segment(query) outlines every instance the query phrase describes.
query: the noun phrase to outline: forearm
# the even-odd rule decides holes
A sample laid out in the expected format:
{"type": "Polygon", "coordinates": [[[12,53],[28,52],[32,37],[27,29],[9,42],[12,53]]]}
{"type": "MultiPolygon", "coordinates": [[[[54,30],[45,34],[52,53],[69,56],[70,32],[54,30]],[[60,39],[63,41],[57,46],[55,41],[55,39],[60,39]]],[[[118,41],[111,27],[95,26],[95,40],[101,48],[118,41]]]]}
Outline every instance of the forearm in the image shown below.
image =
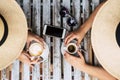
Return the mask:
{"type": "Polygon", "coordinates": [[[86,65],[83,70],[83,72],[85,72],[91,75],[100,79],[101,80],[118,80],[116,78],[111,75],[106,71],[102,68],[100,67],[96,67],[88,65],[86,65]]]}
{"type": "Polygon", "coordinates": [[[100,8],[105,2],[103,2],[99,5],[98,6],[95,10],[94,10],[90,16],[85,22],[79,29],[80,32],[83,33],[84,36],[90,28],[91,28],[95,17],[97,13],[100,8]]]}

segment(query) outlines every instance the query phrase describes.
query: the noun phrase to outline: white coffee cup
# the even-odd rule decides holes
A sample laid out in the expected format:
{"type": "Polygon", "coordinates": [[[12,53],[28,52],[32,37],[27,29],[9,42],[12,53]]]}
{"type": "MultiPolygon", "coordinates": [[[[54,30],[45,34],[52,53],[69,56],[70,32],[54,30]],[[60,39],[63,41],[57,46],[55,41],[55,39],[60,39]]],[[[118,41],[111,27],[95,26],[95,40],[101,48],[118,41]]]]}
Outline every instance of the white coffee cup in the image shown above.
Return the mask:
{"type": "Polygon", "coordinates": [[[75,44],[77,43],[71,42],[68,44],[67,43],[66,50],[67,52],[71,54],[75,54],[78,50],[78,46],[75,44]]]}
{"type": "Polygon", "coordinates": [[[33,40],[33,41],[30,42],[30,46],[29,46],[28,50],[31,60],[34,60],[39,59],[39,61],[40,63],[48,59],[48,56],[50,52],[49,53],[49,49],[48,45],[44,42],[43,41],[44,46],[37,42],[33,40]]]}
{"type": "Polygon", "coordinates": [[[31,57],[31,60],[35,60],[35,59],[39,58],[40,62],[41,61],[44,59],[40,56],[43,54],[43,46],[37,42],[33,40],[34,41],[31,41],[29,48],[29,53],[31,57]]]}

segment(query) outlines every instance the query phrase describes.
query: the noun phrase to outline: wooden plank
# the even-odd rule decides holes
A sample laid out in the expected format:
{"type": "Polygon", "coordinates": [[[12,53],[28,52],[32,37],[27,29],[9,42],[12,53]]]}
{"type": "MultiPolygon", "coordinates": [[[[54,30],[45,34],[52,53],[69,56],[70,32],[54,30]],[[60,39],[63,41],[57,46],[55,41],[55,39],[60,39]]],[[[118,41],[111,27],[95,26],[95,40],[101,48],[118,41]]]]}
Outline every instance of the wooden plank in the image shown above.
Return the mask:
{"type": "Polygon", "coordinates": [[[23,9],[27,19],[28,25],[28,27],[31,27],[31,0],[23,0],[23,9]]]}
{"type": "Polygon", "coordinates": [[[10,80],[10,71],[11,67],[10,69],[11,65],[5,69],[1,70],[0,73],[0,80],[10,80]]]}
{"type": "Polygon", "coordinates": [[[40,69],[39,64],[36,64],[33,69],[32,72],[32,80],[40,80],[40,69]]]}
{"type": "Polygon", "coordinates": [[[82,74],[79,70],[75,69],[74,70],[74,80],[79,80],[77,79],[82,80],[82,74]]]}
{"type": "MultiPolygon", "coordinates": [[[[53,80],[61,80],[61,68],[62,70],[61,65],[61,57],[60,48],[61,44],[60,46],[61,42],[62,41],[58,38],[53,38],[53,80]]],[[[60,28],[60,23],[59,25],[58,21],[59,16],[58,18],[59,14],[60,3],[59,5],[60,1],[61,0],[53,0],[53,10],[52,8],[53,14],[52,13],[53,17],[53,23],[55,26],[59,26],[60,28]]]]}
{"type": "MultiPolygon", "coordinates": [[[[89,16],[89,1],[88,0],[84,0],[82,1],[82,5],[83,17],[83,25],[85,21],[89,16]]],[[[88,42],[87,41],[87,37],[85,37],[84,42],[84,47],[86,51],[88,51],[88,46],[87,48],[88,42]]],[[[87,54],[85,54],[86,61],[89,62],[89,53],[87,52],[87,54]]]]}
{"type": "Polygon", "coordinates": [[[19,80],[20,79],[19,72],[20,74],[19,67],[20,69],[19,64],[19,60],[17,60],[13,63],[12,67],[11,78],[11,80],[19,80]]]}
{"type": "MultiPolygon", "coordinates": [[[[81,23],[80,19],[81,17],[80,11],[81,9],[80,4],[81,4],[80,0],[73,0],[73,4],[72,11],[74,13],[75,19],[76,19],[78,24],[76,25],[78,26],[72,28],[75,29],[79,27],[80,27],[81,23]]],[[[80,71],[76,69],[74,69],[74,80],[79,80],[77,79],[82,80],[82,76],[81,71],[80,71]]]]}
{"type": "MultiPolygon", "coordinates": [[[[42,15],[43,13],[42,18],[43,22],[42,26],[44,27],[44,24],[50,24],[50,0],[43,0],[43,8],[42,11],[43,11],[42,15]]],[[[50,67],[50,58],[44,62],[43,63],[43,69],[42,67],[43,71],[43,75],[41,76],[43,76],[42,80],[49,80],[50,78],[50,72],[49,67],[50,69],[49,65],[50,67]]],[[[50,49],[50,45],[51,41],[50,43],[50,37],[47,37],[46,35],[45,40],[49,47],[50,49]]]]}
{"type": "Polygon", "coordinates": [[[80,0],[73,0],[73,9],[72,9],[74,13],[75,19],[76,19],[78,23],[77,27],[79,27],[79,25],[81,25],[80,19],[81,17],[81,13],[80,15],[81,11],[80,13],[81,9],[80,5],[81,7],[80,3],[81,4],[80,0]]]}
{"type": "MultiPolygon", "coordinates": [[[[82,15],[83,19],[83,24],[84,22],[89,16],[90,11],[89,8],[90,4],[89,6],[89,0],[82,0],[82,9],[83,15],[82,13],[83,17],[82,15]]],[[[85,37],[83,43],[84,41],[84,49],[88,52],[84,55],[85,57],[85,59],[87,63],[90,63],[90,57],[89,50],[88,46],[89,48],[88,44],[90,44],[89,32],[85,37]]],[[[86,73],[85,74],[85,80],[90,80],[91,78],[91,76],[86,73]]]]}
{"type": "Polygon", "coordinates": [[[82,0],[82,4],[81,2],[82,7],[83,17],[83,21],[85,21],[89,16],[90,11],[89,8],[90,4],[89,6],[89,0],[82,0]]]}
{"type": "MultiPolygon", "coordinates": [[[[41,6],[40,0],[34,0],[33,3],[33,9],[32,14],[33,12],[32,21],[33,26],[32,24],[33,27],[33,31],[37,32],[35,33],[39,35],[40,35],[40,7],[41,9],[40,4],[41,6]]],[[[32,80],[40,80],[40,68],[39,64],[37,64],[33,67],[35,68],[32,70],[32,80]]]]}
{"type": "Polygon", "coordinates": [[[30,68],[28,64],[23,64],[22,69],[22,80],[30,80],[30,68]]]}
{"type": "Polygon", "coordinates": [[[6,69],[2,69],[4,70],[1,70],[1,80],[8,80],[7,76],[6,75],[6,69]]]}
{"type": "MultiPolygon", "coordinates": [[[[33,0],[33,7],[32,11],[33,9],[32,14],[33,14],[32,17],[32,25],[33,23],[32,27],[33,31],[37,34],[40,35],[40,29],[41,31],[40,25],[41,21],[40,20],[40,12],[41,14],[40,10],[41,6],[40,8],[41,3],[40,0],[33,0]]],[[[32,72],[32,80],[40,80],[40,65],[38,64],[36,64],[33,69],[32,72]]]]}
{"type": "MultiPolygon", "coordinates": [[[[93,10],[99,5],[100,1],[101,0],[92,0],[91,6],[92,4],[92,10],[93,10]]],[[[94,65],[97,66],[99,65],[99,63],[95,55],[94,58],[94,65]]]]}
{"type": "Polygon", "coordinates": [[[64,80],[72,80],[72,69],[70,64],[65,60],[64,61],[64,66],[63,64],[64,70],[64,80]]]}
{"type": "Polygon", "coordinates": [[[54,53],[53,56],[53,80],[60,80],[61,78],[61,59],[60,46],[60,39],[55,38],[57,39],[55,39],[54,37],[54,41],[53,39],[54,43],[53,48],[54,46],[53,53],[54,53]]]}
{"type": "MultiPolygon", "coordinates": [[[[72,80],[72,69],[70,64],[63,58],[63,64],[64,76],[64,80],[72,80]]],[[[69,11],[70,13],[70,0],[63,0],[62,5],[66,7],[69,11]]],[[[70,28],[66,23],[66,19],[64,17],[63,22],[63,27],[68,28],[66,29],[70,30],[70,28]]]]}
{"type": "Polygon", "coordinates": [[[32,17],[32,25],[33,23],[32,27],[33,31],[35,31],[39,36],[41,31],[41,25],[40,27],[41,23],[40,25],[41,21],[40,17],[41,19],[41,13],[40,15],[41,11],[41,5],[40,7],[41,3],[40,0],[33,0],[33,7],[32,11],[33,9],[32,14],[33,14],[32,17]]]}
{"type": "Polygon", "coordinates": [[[92,5],[92,12],[96,7],[96,5],[97,7],[100,2],[100,0],[92,0],[91,7],[92,5]]]}
{"type": "MultiPolygon", "coordinates": [[[[99,5],[100,1],[101,0],[92,0],[91,7],[92,5],[92,10],[93,12],[95,8],[99,5]]],[[[95,55],[94,56],[94,66],[98,66],[99,64],[99,63],[95,55]]],[[[100,80],[98,78],[94,77],[93,76],[92,80],[100,80]]]]}
{"type": "Polygon", "coordinates": [[[79,27],[80,27],[81,23],[80,18],[81,20],[81,5],[79,4],[81,4],[80,0],[72,0],[72,12],[73,18],[74,16],[77,22],[77,25],[72,27],[74,28],[72,29],[75,29],[79,27]]]}
{"type": "Polygon", "coordinates": [[[91,80],[91,76],[90,78],[89,74],[85,73],[85,75],[84,80],[91,80]]]}
{"type": "MultiPolygon", "coordinates": [[[[28,25],[28,27],[31,27],[31,1],[29,0],[23,0],[23,9],[27,19],[28,25]]],[[[23,70],[22,73],[22,79],[25,80],[30,80],[30,70],[29,65],[25,64],[23,64],[22,69],[23,70]]]]}
{"type": "MultiPolygon", "coordinates": [[[[71,14],[70,11],[71,10],[70,7],[71,3],[69,2],[72,0],[62,0],[62,6],[66,7],[68,9],[70,14],[71,14]]],[[[63,27],[70,31],[70,26],[68,26],[66,22],[67,18],[63,18],[63,27]]]]}
{"type": "Polygon", "coordinates": [[[6,78],[9,80],[11,76],[11,73],[12,65],[11,65],[7,67],[6,70],[6,78]]]}

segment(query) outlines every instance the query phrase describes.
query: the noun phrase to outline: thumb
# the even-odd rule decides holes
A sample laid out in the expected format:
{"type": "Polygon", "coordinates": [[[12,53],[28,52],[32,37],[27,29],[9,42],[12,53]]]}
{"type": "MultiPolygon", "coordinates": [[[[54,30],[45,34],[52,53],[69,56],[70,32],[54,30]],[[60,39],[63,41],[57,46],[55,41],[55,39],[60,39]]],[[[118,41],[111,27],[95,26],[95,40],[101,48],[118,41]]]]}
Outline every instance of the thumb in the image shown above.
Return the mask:
{"type": "Polygon", "coordinates": [[[80,38],[76,39],[78,40],[77,43],[78,46],[80,44],[82,39],[80,38]]]}

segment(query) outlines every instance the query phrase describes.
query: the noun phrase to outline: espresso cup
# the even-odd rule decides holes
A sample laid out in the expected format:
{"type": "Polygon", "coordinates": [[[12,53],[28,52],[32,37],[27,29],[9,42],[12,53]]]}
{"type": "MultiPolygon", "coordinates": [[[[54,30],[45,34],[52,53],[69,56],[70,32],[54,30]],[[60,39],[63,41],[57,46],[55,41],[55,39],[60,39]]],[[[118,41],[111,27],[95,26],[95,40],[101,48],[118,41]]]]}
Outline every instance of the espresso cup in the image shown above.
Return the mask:
{"type": "Polygon", "coordinates": [[[71,54],[75,54],[77,52],[78,48],[78,46],[76,45],[77,44],[72,42],[70,43],[66,46],[66,51],[71,54]]]}

